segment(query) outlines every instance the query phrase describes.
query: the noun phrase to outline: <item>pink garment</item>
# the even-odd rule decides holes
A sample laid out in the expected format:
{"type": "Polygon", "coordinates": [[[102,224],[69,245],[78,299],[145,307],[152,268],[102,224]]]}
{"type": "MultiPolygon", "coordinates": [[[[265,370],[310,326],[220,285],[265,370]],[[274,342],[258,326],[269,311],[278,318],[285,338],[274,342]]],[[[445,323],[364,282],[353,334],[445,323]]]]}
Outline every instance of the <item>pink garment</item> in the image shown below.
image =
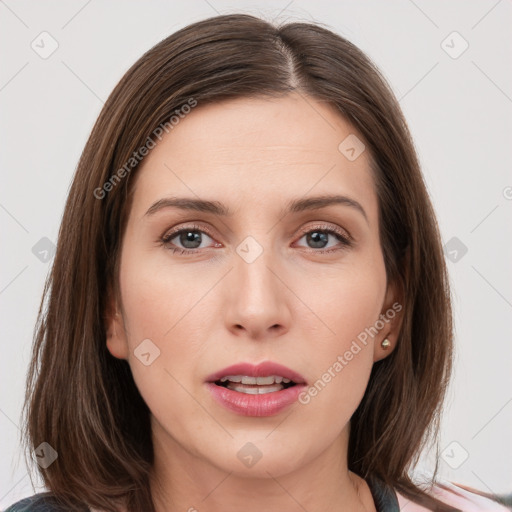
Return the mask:
{"type": "MultiPolygon", "coordinates": [[[[441,481],[428,492],[441,501],[465,512],[511,512],[508,508],[483,496],[465,489],[456,484],[444,481],[441,481]]],[[[428,509],[412,502],[407,498],[396,492],[401,512],[432,512],[428,509]]]]}

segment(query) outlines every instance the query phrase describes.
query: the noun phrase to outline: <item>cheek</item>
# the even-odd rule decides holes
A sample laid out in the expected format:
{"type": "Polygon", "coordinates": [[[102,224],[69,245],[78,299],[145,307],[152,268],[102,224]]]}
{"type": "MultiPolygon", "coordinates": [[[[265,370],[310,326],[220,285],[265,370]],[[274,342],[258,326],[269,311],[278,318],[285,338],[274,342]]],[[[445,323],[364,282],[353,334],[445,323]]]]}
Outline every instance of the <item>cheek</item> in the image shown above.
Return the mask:
{"type": "Polygon", "coordinates": [[[332,350],[345,350],[350,344],[351,340],[375,324],[379,317],[385,295],[386,281],[384,262],[379,258],[371,260],[355,257],[350,261],[336,268],[330,268],[320,275],[316,274],[314,282],[306,271],[296,281],[294,289],[298,297],[303,297],[306,308],[299,304],[296,321],[302,324],[308,318],[308,326],[302,325],[302,329],[306,329],[305,334],[315,331],[314,345],[322,348],[320,352],[326,353],[332,350]]]}
{"type": "Polygon", "coordinates": [[[180,384],[187,386],[187,382],[194,373],[194,363],[200,355],[201,348],[195,343],[188,329],[192,324],[197,329],[193,312],[193,305],[198,299],[177,271],[171,267],[161,268],[159,263],[136,251],[127,251],[122,260],[121,267],[121,291],[126,337],[129,353],[129,362],[135,382],[142,396],[155,416],[162,417],[170,410],[189,410],[193,403],[180,384]]]}
{"type": "Polygon", "coordinates": [[[154,255],[156,249],[152,248],[147,254],[143,251],[132,251],[123,257],[121,268],[121,292],[123,299],[123,307],[126,317],[125,322],[129,331],[131,343],[136,343],[139,338],[153,338],[162,342],[170,337],[188,321],[188,315],[197,303],[208,284],[207,282],[198,287],[193,275],[186,274],[179,265],[175,265],[167,258],[165,253],[154,255]]]}
{"type": "Polygon", "coordinates": [[[308,375],[308,387],[300,394],[299,401],[302,417],[311,418],[311,423],[324,426],[322,431],[326,440],[333,441],[349,421],[352,415],[357,408],[366,390],[373,365],[373,343],[364,330],[373,316],[374,311],[368,311],[366,301],[354,299],[339,307],[337,313],[326,319],[334,332],[315,340],[314,348],[307,350],[307,366],[312,369],[308,375]]]}
{"type": "Polygon", "coordinates": [[[313,346],[307,349],[308,367],[312,369],[308,380],[310,385],[301,396],[300,403],[310,414],[326,422],[332,422],[333,433],[347,422],[357,407],[366,389],[373,364],[373,353],[374,339],[377,332],[375,327],[378,321],[385,292],[386,281],[384,265],[377,262],[372,265],[353,266],[337,273],[335,278],[322,280],[321,286],[308,288],[308,303],[315,314],[308,330],[315,333],[309,341],[313,346]]]}

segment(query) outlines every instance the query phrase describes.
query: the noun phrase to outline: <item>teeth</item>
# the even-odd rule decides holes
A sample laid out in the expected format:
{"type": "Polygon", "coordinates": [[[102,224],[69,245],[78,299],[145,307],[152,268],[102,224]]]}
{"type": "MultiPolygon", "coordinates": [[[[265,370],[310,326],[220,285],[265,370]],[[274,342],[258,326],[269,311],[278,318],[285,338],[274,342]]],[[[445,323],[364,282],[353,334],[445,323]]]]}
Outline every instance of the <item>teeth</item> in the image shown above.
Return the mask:
{"type": "Polygon", "coordinates": [[[255,377],[247,376],[238,375],[234,376],[226,376],[221,378],[220,381],[223,382],[229,381],[233,383],[239,383],[253,385],[268,386],[273,384],[290,383],[292,380],[279,376],[255,377]]]}
{"type": "Polygon", "coordinates": [[[284,389],[282,384],[272,385],[273,386],[268,385],[264,387],[247,387],[243,385],[230,382],[227,386],[228,389],[247,394],[251,394],[254,395],[270,393],[280,391],[284,389]]]}
{"type": "Polygon", "coordinates": [[[241,382],[242,380],[242,376],[226,376],[224,377],[220,378],[221,382],[225,382],[229,380],[229,381],[234,382],[241,382]]]}

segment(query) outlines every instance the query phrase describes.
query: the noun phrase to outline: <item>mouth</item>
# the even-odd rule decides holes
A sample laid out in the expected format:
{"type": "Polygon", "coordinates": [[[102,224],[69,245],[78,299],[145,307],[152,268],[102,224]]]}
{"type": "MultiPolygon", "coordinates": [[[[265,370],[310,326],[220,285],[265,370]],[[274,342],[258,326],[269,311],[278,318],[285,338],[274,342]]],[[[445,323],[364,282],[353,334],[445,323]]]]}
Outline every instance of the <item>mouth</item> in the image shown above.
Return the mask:
{"type": "Polygon", "coordinates": [[[263,394],[276,392],[295,386],[295,382],[285,377],[277,375],[273,375],[266,377],[254,377],[243,375],[230,375],[221,378],[213,383],[217,385],[237,392],[255,395],[259,394],[263,394]]]}
{"type": "Polygon", "coordinates": [[[223,369],[209,376],[206,380],[206,384],[214,399],[221,405],[233,412],[247,416],[269,416],[277,414],[297,400],[300,393],[306,386],[306,381],[300,374],[282,365],[268,361],[257,365],[246,363],[237,364],[223,369]]]}

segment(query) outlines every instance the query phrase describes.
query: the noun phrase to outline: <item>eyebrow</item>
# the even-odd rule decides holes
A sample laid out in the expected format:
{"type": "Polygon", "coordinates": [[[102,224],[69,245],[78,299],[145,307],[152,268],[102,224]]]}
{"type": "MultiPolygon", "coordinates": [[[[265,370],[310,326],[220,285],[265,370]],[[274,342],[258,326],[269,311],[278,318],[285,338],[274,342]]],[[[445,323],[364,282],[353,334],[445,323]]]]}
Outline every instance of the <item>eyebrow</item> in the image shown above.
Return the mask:
{"type": "MultiPolygon", "coordinates": [[[[234,215],[226,206],[219,202],[195,198],[175,197],[167,197],[159,200],[152,205],[147,211],[145,216],[150,216],[165,208],[176,208],[189,211],[196,211],[203,212],[225,217],[234,215]]],[[[283,216],[288,213],[297,213],[309,210],[318,210],[332,205],[339,204],[350,207],[360,212],[368,223],[368,218],[366,212],[359,202],[346,196],[340,195],[323,195],[319,196],[309,197],[291,200],[286,204],[282,211],[283,216]]]]}

